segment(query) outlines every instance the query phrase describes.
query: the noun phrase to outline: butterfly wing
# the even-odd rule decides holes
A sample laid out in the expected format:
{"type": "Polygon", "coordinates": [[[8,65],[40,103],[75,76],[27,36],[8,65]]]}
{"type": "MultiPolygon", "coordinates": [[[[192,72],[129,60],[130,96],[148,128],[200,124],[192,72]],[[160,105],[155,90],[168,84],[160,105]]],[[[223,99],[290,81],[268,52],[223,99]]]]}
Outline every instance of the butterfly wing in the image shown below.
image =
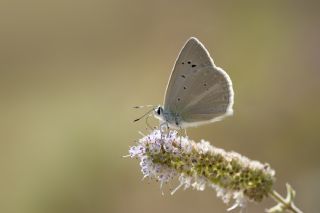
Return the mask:
{"type": "Polygon", "coordinates": [[[232,115],[233,97],[234,96],[231,81],[229,77],[222,69],[215,67],[207,67],[200,70],[196,78],[193,79],[189,84],[190,91],[184,101],[184,107],[181,108],[180,114],[182,118],[182,122],[181,126],[185,127],[192,126],[196,126],[220,120],[225,116],[232,115]]]}
{"type": "Polygon", "coordinates": [[[177,100],[182,94],[184,82],[189,78],[192,78],[195,73],[195,71],[208,66],[213,66],[213,62],[210,57],[209,54],[201,43],[195,38],[191,37],[185,44],[177,58],[172,72],[170,78],[166,91],[164,106],[164,108],[172,112],[176,112],[181,106],[177,100]]]}
{"type": "Polygon", "coordinates": [[[182,118],[182,126],[188,127],[216,121],[227,115],[232,114],[233,94],[232,84],[230,78],[222,69],[215,66],[208,52],[202,44],[195,38],[190,38],[181,51],[171,75],[166,94],[164,108],[167,111],[180,114],[182,118]]]}

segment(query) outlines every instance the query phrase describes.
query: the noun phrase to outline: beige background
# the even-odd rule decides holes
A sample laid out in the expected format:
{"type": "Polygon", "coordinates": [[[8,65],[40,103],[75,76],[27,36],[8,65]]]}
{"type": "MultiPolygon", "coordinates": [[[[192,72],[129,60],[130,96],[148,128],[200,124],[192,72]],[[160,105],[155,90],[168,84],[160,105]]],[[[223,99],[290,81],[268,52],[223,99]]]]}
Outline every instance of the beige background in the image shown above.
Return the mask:
{"type": "MultiPolygon", "coordinates": [[[[145,131],[145,122],[131,123],[146,110],[133,110],[132,105],[162,104],[166,85],[175,59],[184,42],[191,36],[196,36],[205,44],[217,64],[225,69],[233,80],[235,92],[234,116],[217,123],[188,130],[189,136],[195,140],[206,139],[216,146],[241,153],[252,159],[270,163],[277,172],[276,189],[283,193],[287,181],[297,190],[297,204],[307,212],[319,212],[320,180],[319,152],[320,146],[320,102],[319,98],[320,80],[320,20],[319,5],[310,1],[174,1],[162,0],[120,1],[97,0],[93,1],[1,1],[0,8],[0,211],[4,213],[58,213],[181,212],[185,213],[204,212],[225,212],[226,207],[210,188],[202,192],[190,190],[179,191],[172,197],[168,193],[173,184],[165,187],[163,197],[158,184],[153,181],[141,181],[142,175],[137,161],[123,158],[132,142],[140,137],[138,131],[145,131]]],[[[247,212],[260,212],[274,204],[270,199],[259,205],[250,204],[247,212]]]]}

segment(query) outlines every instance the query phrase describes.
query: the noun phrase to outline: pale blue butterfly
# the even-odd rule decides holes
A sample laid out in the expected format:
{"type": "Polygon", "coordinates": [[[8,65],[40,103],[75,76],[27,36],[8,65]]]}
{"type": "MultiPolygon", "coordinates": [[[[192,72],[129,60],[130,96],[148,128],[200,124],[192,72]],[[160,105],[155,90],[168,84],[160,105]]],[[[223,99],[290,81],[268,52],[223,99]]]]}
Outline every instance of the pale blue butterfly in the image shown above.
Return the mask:
{"type": "Polygon", "coordinates": [[[231,80],[227,73],[222,69],[216,66],[205,47],[198,39],[191,37],[186,43],[182,49],[175,63],[166,91],[164,106],[160,106],[154,109],[154,116],[161,121],[161,125],[165,124],[171,128],[178,129],[183,129],[210,123],[220,120],[225,117],[233,114],[233,110],[234,94],[231,80]]]}

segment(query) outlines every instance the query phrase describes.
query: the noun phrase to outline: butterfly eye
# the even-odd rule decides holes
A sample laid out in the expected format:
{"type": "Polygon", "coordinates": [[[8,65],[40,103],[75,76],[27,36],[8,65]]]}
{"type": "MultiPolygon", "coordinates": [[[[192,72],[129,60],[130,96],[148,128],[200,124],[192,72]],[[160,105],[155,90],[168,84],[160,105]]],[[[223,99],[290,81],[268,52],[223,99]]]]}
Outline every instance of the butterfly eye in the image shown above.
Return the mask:
{"type": "Polygon", "coordinates": [[[162,114],[161,113],[161,109],[162,108],[158,107],[157,112],[158,115],[162,114]]]}

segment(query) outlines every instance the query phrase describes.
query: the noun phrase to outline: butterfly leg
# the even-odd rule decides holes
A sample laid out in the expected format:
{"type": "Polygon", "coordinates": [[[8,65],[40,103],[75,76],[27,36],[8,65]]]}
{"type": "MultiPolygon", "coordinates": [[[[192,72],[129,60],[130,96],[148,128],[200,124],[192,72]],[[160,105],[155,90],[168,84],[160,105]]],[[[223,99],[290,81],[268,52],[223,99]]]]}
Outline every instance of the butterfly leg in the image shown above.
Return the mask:
{"type": "Polygon", "coordinates": [[[145,120],[146,125],[146,129],[152,131],[154,128],[149,124],[148,119],[149,119],[151,115],[148,115],[145,120]]]}
{"type": "Polygon", "coordinates": [[[165,123],[167,124],[167,137],[171,136],[170,135],[170,128],[168,124],[169,123],[165,123]]]}
{"type": "Polygon", "coordinates": [[[187,134],[187,130],[182,128],[183,127],[179,127],[178,133],[179,137],[179,145],[181,149],[181,143],[183,134],[182,132],[184,129],[184,137],[188,137],[187,134]]]}
{"type": "Polygon", "coordinates": [[[178,130],[179,140],[179,147],[181,150],[181,146],[182,134],[181,133],[182,129],[180,126],[178,130]]]}
{"type": "Polygon", "coordinates": [[[163,133],[164,133],[163,129],[166,125],[168,129],[168,125],[167,122],[164,122],[160,124],[159,127],[160,132],[161,136],[161,140],[163,137],[163,133]]]}

